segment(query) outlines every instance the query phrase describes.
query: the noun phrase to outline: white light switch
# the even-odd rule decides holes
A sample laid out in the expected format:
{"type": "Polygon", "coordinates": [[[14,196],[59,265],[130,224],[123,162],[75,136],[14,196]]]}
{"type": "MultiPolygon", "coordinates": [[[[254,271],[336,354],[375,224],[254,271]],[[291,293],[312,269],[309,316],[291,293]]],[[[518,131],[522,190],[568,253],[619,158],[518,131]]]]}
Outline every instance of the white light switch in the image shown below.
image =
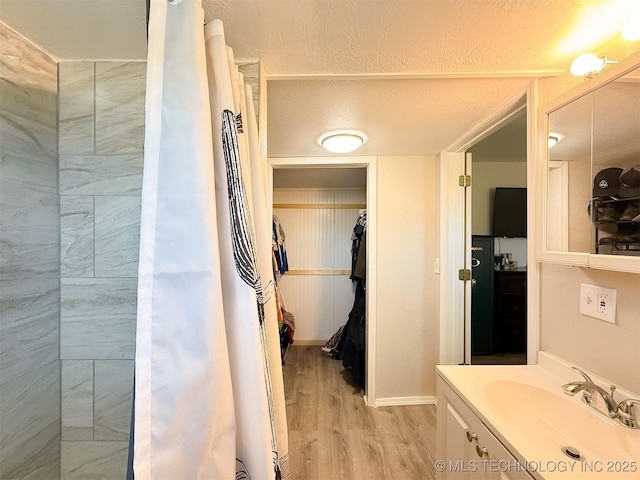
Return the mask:
{"type": "Polygon", "coordinates": [[[589,316],[615,324],[616,312],[616,290],[585,284],[580,284],[580,313],[589,316]]]}

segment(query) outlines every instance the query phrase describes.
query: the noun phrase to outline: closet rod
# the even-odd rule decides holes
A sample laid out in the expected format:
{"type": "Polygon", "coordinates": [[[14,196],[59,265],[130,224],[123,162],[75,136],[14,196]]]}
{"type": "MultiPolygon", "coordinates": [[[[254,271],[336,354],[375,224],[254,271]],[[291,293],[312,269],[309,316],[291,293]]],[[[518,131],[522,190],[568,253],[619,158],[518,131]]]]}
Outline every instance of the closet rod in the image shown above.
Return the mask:
{"type": "Polygon", "coordinates": [[[351,275],[351,270],[335,269],[297,269],[295,270],[288,270],[284,275],[351,275]]]}
{"type": "Polygon", "coordinates": [[[318,204],[320,203],[312,204],[306,204],[298,203],[294,204],[288,203],[274,203],[273,206],[274,209],[352,209],[357,210],[366,208],[366,204],[318,204]]]}

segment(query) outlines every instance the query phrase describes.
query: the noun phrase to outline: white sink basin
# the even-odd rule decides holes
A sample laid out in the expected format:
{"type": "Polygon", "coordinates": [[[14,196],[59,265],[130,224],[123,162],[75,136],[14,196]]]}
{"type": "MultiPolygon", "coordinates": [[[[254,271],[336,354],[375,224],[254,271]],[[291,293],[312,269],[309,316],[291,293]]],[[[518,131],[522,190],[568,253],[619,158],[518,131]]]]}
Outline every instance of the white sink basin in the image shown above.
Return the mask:
{"type": "Polygon", "coordinates": [[[483,382],[479,384],[480,393],[492,410],[515,428],[525,433],[530,440],[541,446],[546,446],[546,454],[557,458],[562,447],[569,446],[578,449],[585,461],[631,461],[640,459],[640,444],[637,430],[627,428],[596,412],[589,406],[579,401],[574,401],[582,394],[577,394],[574,398],[533,385],[517,381],[501,379],[483,382]]]}
{"type": "MultiPolygon", "coordinates": [[[[629,479],[640,480],[640,429],[631,429],[595,411],[581,400],[582,393],[570,396],[563,393],[561,385],[576,379],[569,365],[559,362],[551,364],[546,355],[544,359],[550,367],[544,368],[538,365],[502,366],[438,366],[439,374],[467,403],[517,460],[520,465],[524,464],[532,477],[539,480],[625,480],[629,479]],[[563,452],[563,447],[571,447],[580,453],[581,459],[571,458],[563,452]]],[[[616,400],[638,396],[619,390],[616,394],[616,400]]]]}

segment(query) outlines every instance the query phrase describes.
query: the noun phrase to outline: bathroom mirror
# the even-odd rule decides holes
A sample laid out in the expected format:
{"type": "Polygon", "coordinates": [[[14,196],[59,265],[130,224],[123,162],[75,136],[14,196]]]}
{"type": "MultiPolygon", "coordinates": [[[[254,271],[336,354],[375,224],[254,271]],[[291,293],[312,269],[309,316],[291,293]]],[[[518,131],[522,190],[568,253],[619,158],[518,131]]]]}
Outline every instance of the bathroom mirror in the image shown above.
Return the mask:
{"type": "Polygon", "coordinates": [[[542,235],[543,260],[605,269],[640,272],[640,68],[636,59],[635,65],[627,63],[619,66],[619,74],[610,71],[606,79],[593,79],[577,90],[572,98],[557,102],[544,113],[545,133],[549,138],[546,154],[542,235]]]}

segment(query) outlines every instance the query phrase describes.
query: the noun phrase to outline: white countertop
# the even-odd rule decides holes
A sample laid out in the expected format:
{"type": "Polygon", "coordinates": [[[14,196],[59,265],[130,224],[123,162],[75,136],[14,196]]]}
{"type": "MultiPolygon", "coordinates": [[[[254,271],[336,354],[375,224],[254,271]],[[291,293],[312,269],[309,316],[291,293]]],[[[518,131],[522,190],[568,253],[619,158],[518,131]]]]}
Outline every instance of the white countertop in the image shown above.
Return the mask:
{"type": "MultiPolygon", "coordinates": [[[[582,393],[571,396],[564,394],[560,386],[568,382],[581,380],[562,359],[540,352],[539,365],[506,365],[438,366],[437,370],[440,377],[455,390],[520,463],[525,464],[529,472],[537,478],[547,480],[574,479],[640,479],[640,429],[630,429],[596,412],[581,400],[582,393]],[[573,460],[560,450],[565,446],[577,448],[584,457],[580,460],[573,460]]],[[[615,397],[617,401],[630,397],[639,398],[628,392],[617,391],[615,397]]],[[[601,383],[592,375],[595,383],[601,383]]]]}

